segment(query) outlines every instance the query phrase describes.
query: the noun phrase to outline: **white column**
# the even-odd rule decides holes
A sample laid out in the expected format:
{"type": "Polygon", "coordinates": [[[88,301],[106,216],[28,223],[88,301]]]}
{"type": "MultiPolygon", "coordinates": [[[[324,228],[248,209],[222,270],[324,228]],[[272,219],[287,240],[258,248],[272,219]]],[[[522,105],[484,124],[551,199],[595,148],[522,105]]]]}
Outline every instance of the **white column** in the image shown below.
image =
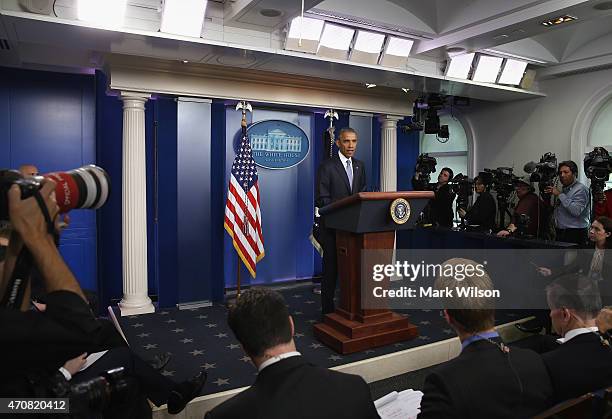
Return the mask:
{"type": "Polygon", "coordinates": [[[383,192],[397,191],[397,122],[403,117],[390,115],[384,115],[379,117],[381,124],[381,139],[380,190],[383,192]]]}
{"type": "Polygon", "coordinates": [[[145,129],[145,102],[150,98],[149,94],[134,92],[121,92],[121,98],[123,102],[123,143],[122,184],[122,215],[123,293],[123,297],[119,305],[122,316],[138,314],[151,313],[155,311],[154,307],[148,295],[147,244],[146,180],[145,129]]]}

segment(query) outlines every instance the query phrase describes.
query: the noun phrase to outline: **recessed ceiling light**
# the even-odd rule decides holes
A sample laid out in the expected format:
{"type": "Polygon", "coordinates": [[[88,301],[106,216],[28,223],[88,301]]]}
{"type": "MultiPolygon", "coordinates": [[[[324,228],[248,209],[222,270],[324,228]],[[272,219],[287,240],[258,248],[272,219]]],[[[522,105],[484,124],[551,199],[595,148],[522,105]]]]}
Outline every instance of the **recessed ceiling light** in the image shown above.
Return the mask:
{"type": "Polygon", "coordinates": [[[275,9],[263,9],[259,12],[263,17],[273,18],[281,16],[283,14],[282,11],[275,9]]]}
{"type": "Polygon", "coordinates": [[[324,21],[319,19],[315,19],[298,16],[292,20],[286,40],[285,45],[285,49],[290,50],[303,52],[316,53],[319,43],[320,36],[323,29],[324,21]]]}
{"type": "Polygon", "coordinates": [[[388,41],[381,60],[380,64],[384,66],[402,68],[407,64],[408,57],[411,51],[414,41],[411,39],[400,38],[393,36],[389,36],[388,41]]]}
{"type": "Polygon", "coordinates": [[[353,47],[351,51],[350,60],[361,63],[374,65],[378,64],[379,57],[385,40],[385,35],[377,33],[361,30],[359,30],[353,47]]]}
{"type": "Polygon", "coordinates": [[[559,16],[549,20],[541,22],[541,25],[548,27],[556,26],[562,24],[577,20],[577,17],[572,16],[568,15],[562,15],[564,16],[559,16]]]}
{"type": "Polygon", "coordinates": [[[185,63],[189,63],[189,61],[187,60],[182,60],[182,63],[187,64],[185,63]]]}
{"type": "Polygon", "coordinates": [[[410,91],[410,89],[408,88],[401,88],[401,90],[405,93],[409,93],[410,91]]]}
{"type": "Polygon", "coordinates": [[[515,60],[511,59],[507,59],[503,68],[502,72],[498,81],[498,83],[502,84],[515,85],[519,85],[523,77],[528,63],[524,61],[515,60]]]}
{"type": "Polygon", "coordinates": [[[347,59],[348,50],[354,35],[355,31],[354,29],[326,23],[325,24],[317,52],[317,55],[325,56],[330,58],[343,59],[347,59]]]}
{"type": "Polygon", "coordinates": [[[446,71],[446,76],[456,78],[467,79],[474,59],[475,53],[464,54],[455,56],[450,59],[446,71]]]}
{"type": "Polygon", "coordinates": [[[77,7],[77,13],[79,20],[87,21],[96,24],[109,27],[119,27],[123,25],[126,8],[126,0],[108,0],[104,2],[93,0],[78,0],[77,7]]]}
{"type": "Polygon", "coordinates": [[[599,10],[611,10],[612,8],[612,1],[606,1],[593,6],[594,9],[599,10]]]}
{"type": "Polygon", "coordinates": [[[162,14],[160,31],[166,33],[188,36],[199,38],[201,34],[206,8],[207,0],[164,0],[162,14]]]}
{"type": "Polygon", "coordinates": [[[483,55],[479,55],[478,60],[474,74],[472,78],[473,81],[487,83],[494,83],[497,79],[503,60],[502,58],[498,57],[483,55]]]}
{"type": "Polygon", "coordinates": [[[369,89],[372,88],[377,87],[377,85],[373,83],[365,83],[365,87],[369,89]]]}

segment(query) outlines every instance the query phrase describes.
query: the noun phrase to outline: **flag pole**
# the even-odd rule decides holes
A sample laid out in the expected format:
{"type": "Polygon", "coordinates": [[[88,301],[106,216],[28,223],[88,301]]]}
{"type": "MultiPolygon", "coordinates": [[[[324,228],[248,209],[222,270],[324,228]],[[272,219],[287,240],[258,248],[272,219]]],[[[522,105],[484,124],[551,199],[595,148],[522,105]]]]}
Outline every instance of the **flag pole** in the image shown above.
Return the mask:
{"type": "MultiPolygon", "coordinates": [[[[246,115],[247,111],[252,111],[251,104],[244,100],[240,100],[236,106],[236,110],[241,110],[242,112],[241,126],[242,134],[243,139],[246,135],[247,124],[246,115]]],[[[236,251],[237,257],[237,275],[236,282],[237,286],[236,301],[239,299],[241,290],[241,269],[240,258],[236,251]]],[[[249,225],[247,216],[248,208],[244,211],[243,226],[243,234],[247,237],[249,232],[248,227],[249,225]]],[[[248,183],[245,179],[245,183],[242,185],[242,192],[244,193],[244,197],[243,202],[247,202],[248,188],[248,183]]]]}

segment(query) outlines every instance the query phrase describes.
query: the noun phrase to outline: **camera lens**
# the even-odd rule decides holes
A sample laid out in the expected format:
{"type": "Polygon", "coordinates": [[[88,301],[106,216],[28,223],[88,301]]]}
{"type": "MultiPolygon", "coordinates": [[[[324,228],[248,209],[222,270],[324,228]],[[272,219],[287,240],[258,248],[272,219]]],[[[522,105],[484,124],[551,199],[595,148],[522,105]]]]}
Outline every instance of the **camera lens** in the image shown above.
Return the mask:
{"type": "Polygon", "coordinates": [[[74,209],[97,209],[104,205],[108,198],[110,193],[110,180],[108,175],[104,169],[94,165],[89,165],[66,172],[55,172],[43,176],[56,181],[56,199],[61,212],[64,213],[74,209]]]}

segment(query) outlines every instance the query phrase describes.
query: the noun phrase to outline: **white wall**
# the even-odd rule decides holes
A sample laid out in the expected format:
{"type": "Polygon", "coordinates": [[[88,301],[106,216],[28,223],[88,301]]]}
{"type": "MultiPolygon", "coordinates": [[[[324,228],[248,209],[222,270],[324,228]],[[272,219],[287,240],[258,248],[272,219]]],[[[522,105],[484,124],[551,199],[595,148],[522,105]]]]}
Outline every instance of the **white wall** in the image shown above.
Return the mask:
{"type": "Polygon", "coordinates": [[[475,161],[477,171],[485,167],[514,166],[516,174],[523,174],[523,165],[530,160],[539,160],[540,156],[548,151],[556,153],[558,161],[572,158],[579,164],[583,157],[575,132],[577,117],[581,113],[578,123],[594,117],[597,109],[591,109],[594,102],[605,101],[605,97],[612,94],[612,69],[541,81],[538,87],[547,94],[547,98],[525,100],[508,103],[477,103],[462,111],[473,131],[476,152],[475,161]],[[572,154],[572,135],[576,137],[572,154]]]}

